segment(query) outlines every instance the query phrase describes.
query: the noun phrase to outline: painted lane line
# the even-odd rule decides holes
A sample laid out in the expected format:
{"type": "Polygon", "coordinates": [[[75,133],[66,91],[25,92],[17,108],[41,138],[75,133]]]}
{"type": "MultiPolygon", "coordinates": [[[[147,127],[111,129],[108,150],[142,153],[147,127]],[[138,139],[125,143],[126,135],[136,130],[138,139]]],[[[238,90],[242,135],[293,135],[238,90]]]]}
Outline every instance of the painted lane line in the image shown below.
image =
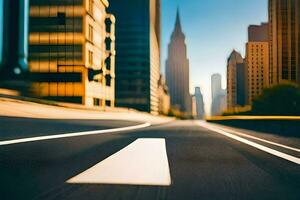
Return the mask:
{"type": "Polygon", "coordinates": [[[17,139],[2,141],[0,141],[0,146],[10,145],[24,143],[40,141],[58,139],[63,138],[67,138],[83,136],[94,135],[108,133],[118,132],[135,130],[145,128],[151,126],[151,124],[149,123],[144,123],[144,124],[133,126],[117,128],[103,130],[89,131],[72,133],[60,134],[55,135],[43,136],[34,137],[17,139]]]}
{"type": "Polygon", "coordinates": [[[213,125],[218,128],[227,132],[228,132],[244,137],[245,137],[256,140],[266,143],[271,144],[275,146],[281,147],[283,148],[297,152],[300,152],[300,149],[288,146],[274,142],[273,142],[263,139],[253,136],[249,135],[233,130],[232,130],[228,128],[221,127],[217,125],[213,125]]]}
{"type": "Polygon", "coordinates": [[[138,139],[118,152],[109,157],[78,175],[68,180],[67,183],[76,184],[107,184],[130,185],[159,186],[171,186],[171,179],[169,165],[167,156],[165,139],[161,139],[138,139]]]}
{"type": "Polygon", "coordinates": [[[300,165],[300,159],[297,157],[289,155],[262,145],[256,143],[243,138],[227,132],[218,128],[215,128],[215,127],[204,122],[197,122],[198,125],[205,128],[233,139],[243,143],[251,146],[258,149],[273,155],[289,161],[297,164],[300,165]]]}

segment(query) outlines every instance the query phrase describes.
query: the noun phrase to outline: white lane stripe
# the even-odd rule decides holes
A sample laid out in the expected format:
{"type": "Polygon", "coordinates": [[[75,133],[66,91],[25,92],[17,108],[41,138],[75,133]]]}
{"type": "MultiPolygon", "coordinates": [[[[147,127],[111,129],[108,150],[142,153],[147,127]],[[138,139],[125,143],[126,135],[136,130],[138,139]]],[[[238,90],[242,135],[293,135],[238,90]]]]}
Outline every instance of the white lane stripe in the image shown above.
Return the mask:
{"type": "Polygon", "coordinates": [[[206,128],[210,130],[218,133],[228,137],[246,144],[251,146],[268,153],[273,155],[284,159],[297,164],[300,165],[300,159],[297,157],[292,156],[285,153],[280,152],[276,150],[264,146],[248,140],[243,138],[227,132],[223,130],[216,128],[204,122],[197,122],[198,125],[202,127],[206,128]]]}
{"type": "Polygon", "coordinates": [[[217,127],[222,130],[235,134],[240,136],[249,138],[260,141],[266,143],[281,147],[286,149],[298,152],[300,152],[300,149],[292,147],[277,143],[273,142],[263,139],[253,136],[249,135],[233,130],[216,125],[213,126],[217,127]]]}
{"type": "Polygon", "coordinates": [[[107,184],[134,185],[157,186],[171,186],[171,179],[169,165],[167,156],[165,139],[161,139],[138,139],[123,149],[104,160],[99,163],[67,181],[67,183],[78,184],[107,184]]]}
{"type": "Polygon", "coordinates": [[[118,132],[127,131],[140,129],[145,128],[151,126],[151,124],[149,123],[144,123],[144,124],[133,126],[117,128],[102,130],[90,131],[71,133],[61,134],[45,136],[32,137],[28,138],[14,139],[12,140],[0,141],[0,146],[10,145],[22,143],[33,142],[37,141],[50,140],[64,138],[76,137],[80,136],[84,136],[100,134],[118,132]]]}

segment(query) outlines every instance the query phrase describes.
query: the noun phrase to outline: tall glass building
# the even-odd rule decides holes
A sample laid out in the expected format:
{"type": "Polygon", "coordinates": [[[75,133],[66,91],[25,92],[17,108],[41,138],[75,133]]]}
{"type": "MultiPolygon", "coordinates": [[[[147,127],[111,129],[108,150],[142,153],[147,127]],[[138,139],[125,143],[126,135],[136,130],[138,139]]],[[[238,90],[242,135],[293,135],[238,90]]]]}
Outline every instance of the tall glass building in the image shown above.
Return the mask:
{"type": "Polygon", "coordinates": [[[0,74],[1,80],[6,79],[12,79],[17,77],[23,73],[28,71],[27,59],[28,57],[28,24],[29,16],[28,18],[29,8],[29,0],[0,0],[0,74]]]}
{"type": "Polygon", "coordinates": [[[289,81],[296,82],[300,83],[300,35],[300,0],[269,0],[269,25],[270,47],[270,84],[277,84],[285,81],[289,81]]]}
{"type": "Polygon", "coordinates": [[[62,101],[82,104],[88,106],[110,107],[114,106],[114,94],[115,80],[114,67],[115,47],[114,36],[115,32],[114,27],[115,20],[114,16],[106,13],[106,9],[109,5],[108,0],[30,0],[30,12],[29,65],[32,79],[34,82],[33,88],[34,94],[46,99],[62,101]]]}
{"type": "Polygon", "coordinates": [[[109,11],[116,16],[116,48],[117,52],[116,59],[116,105],[120,107],[126,107],[153,113],[158,113],[158,83],[160,75],[160,0],[128,0],[124,1],[116,0],[110,0],[110,4],[109,11]]]}

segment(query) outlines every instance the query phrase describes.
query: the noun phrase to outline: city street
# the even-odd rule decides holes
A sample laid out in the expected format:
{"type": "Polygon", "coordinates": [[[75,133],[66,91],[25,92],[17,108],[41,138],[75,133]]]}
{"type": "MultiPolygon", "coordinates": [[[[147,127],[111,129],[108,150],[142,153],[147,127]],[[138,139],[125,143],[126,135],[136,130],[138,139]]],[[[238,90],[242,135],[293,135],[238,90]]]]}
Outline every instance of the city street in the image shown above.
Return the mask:
{"type": "MultiPolygon", "coordinates": [[[[2,200],[11,199],[99,199],[104,200],[131,199],[167,199],[171,200],[198,199],[300,199],[300,194],[299,139],[262,135],[261,139],[269,140],[272,138],[293,148],[275,145],[248,137],[238,136],[257,145],[261,145],[267,149],[266,151],[229,137],[222,134],[219,127],[196,121],[173,121],[142,128],[137,126],[135,130],[115,131],[104,133],[72,136],[68,135],[62,138],[44,139],[6,145],[0,142],[0,168],[1,186],[0,192],[2,200]],[[268,153],[268,148],[283,153],[284,158],[268,153]],[[121,177],[130,172],[131,180],[121,177]],[[152,182],[148,182],[147,173],[151,174],[152,182]],[[77,176],[87,170],[90,172],[77,176]],[[151,150],[146,149],[148,143],[151,150]],[[138,147],[138,143],[145,144],[138,147]],[[294,163],[288,159],[293,159],[294,163]]],[[[20,138],[32,138],[32,134],[45,133],[51,135],[86,131],[110,129],[118,127],[131,127],[142,123],[124,121],[104,120],[52,120],[23,118],[1,117],[0,122],[1,142],[20,138]],[[8,135],[13,135],[9,139],[8,135]]],[[[259,135],[251,133],[252,137],[259,135]]]]}

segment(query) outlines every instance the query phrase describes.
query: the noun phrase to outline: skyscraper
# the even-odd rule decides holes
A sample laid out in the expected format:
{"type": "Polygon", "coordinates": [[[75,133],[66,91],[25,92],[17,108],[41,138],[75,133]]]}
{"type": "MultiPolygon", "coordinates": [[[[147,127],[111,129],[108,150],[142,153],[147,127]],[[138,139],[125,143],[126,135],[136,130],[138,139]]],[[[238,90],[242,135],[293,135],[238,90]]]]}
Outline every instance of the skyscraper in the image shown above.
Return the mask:
{"type": "Polygon", "coordinates": [[[120,107],[127,107],[156,114],[158,113],[158,83],[160,75],[160,14],[161,10],[160,5],[160,0],[126,0],[126,2],[118,0],[110,0],[110,4],[109,11],[115,15],[117,19],[116,24],[116,48],[117,52],[116,59],[116,105],[120,107]]]}
{"type": "Polygon", "coordinates": [[[270,47],[270,84],[277,84],[285,81],[289,81],[296,82],[300,83],[300,16],[300,0],[269,0],[269,25],[270,47]]]}
{"type": "Polygon", "coordinates": [[[197,119],[203,119],[205,115],[204,104],[203,96],[201,91],[200,87],[196,87],[195,89],[195,93],[194,95],[196,103],[196,115],[197,119]]]}
{"type": "Polygon", "coordinates": [[[171,99],[171,104],[173,108],[175,108],[184,113],[191,113],[191,97],[189,91],[190,87],[189,82],[189,61],[187,57],[187,48],[185,42],[185,36],[182,30],[179,13],[179,11],[177,11],[176,21],[174,30],[171,36],[171,41],[168,47],[168,58],[166,62],[166,76],[167,84],[169,88],[171,99]]]}
{"type": "Polygon", "coordinates": [[[229,109],[240,106],[244,106],[246,105],[247,97],[247,70],[246,65],[243,58],[242,58],[241,54],[233,50],[227,62],[227,106],[229,109]]]}
{"type": "Polygon", "coordinates": [[[114,16],[106,13],[106,9],[109,5],[107,0],[91,0],[87,1],[79,0],[30,0],[30,9],[29,65],[32,79],[34,81],[33,88],[35,94],[42,98],[82,104],[87,106],[114,107],[114,58],[115,54],[114,43],[114,24],[115,20],[114,16]]]}
{"type": "Polygon", "coordinates": [[[224,110],[226,109],[226,90],[222,89],[222,79],[221,74],[213,74],[211,77],[211,87],[212,99],[211,110],[211,114],[212,116],[216,116],[221,115],[224,110]]]}
{"type": "Polygon", "coordinates": [[[221,74],[213,74],[211,77],[211,88],[212,96],[212,100],[216,98],[218,96],[219,96],[222,91],[221,92],[222,88],[222,79],[221,74]]]}
{"type": "Polygon", "coordinates": [[[27,62],[28,54],[28,31],[29,9],[29,0],[2,0],[0,3],[0,23],[0,31],[1,29],[0,38],[0,74],[1,80],[14,78],[23,73],[28,71],[28,66],[27,62]]]}
{"type": "Polygon", "coordinates": [[[248,101],[250,105],[255,97],[259,96],[262,92],[264,88],[268,87],[269,83],[269,53],[268,30],[268,23],[264,23],[260,25],[253,25],[249,26],[248,31],[248,41],[246,45],[246,60],[248,71],[248,101]]]}
{"type": "Polygon", "coordinates": [[[160,77],[158,85],[158,89],[159,105],[159,113],[161,114],[165,114],[165,115],[169,113],[170,109],[170,99],[169,90],[166,84],[166,83],[165,79],[163,75],[160,75],[160,77]]]}

